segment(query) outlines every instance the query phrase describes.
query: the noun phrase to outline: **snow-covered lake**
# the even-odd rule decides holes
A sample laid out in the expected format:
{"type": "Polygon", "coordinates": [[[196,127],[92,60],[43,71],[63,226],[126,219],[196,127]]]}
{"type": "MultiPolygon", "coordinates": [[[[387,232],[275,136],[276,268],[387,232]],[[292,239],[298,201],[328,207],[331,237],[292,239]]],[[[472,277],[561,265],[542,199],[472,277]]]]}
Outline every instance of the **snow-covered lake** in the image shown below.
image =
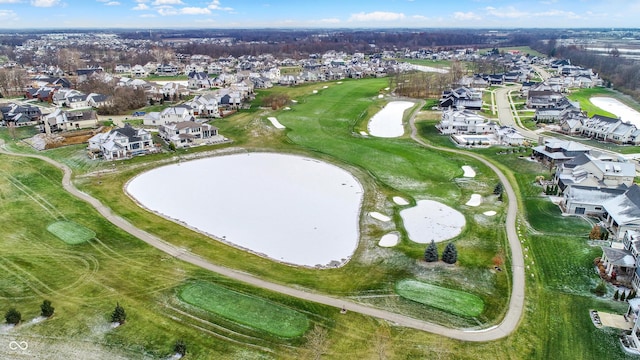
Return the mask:
{"type": "Polygon", "coordinates": [[[404,133],[404,129],[402,121],[405,110],[411,108],[414,104],[413,102],[403,101],[392,101],[370,119],[368,126],[368,131],[370,135],[378,137],[389,138],[401,137],[404,133]]]}
{"type": "Polygon", "coordinates": [[[608,97],[591,97],[590,100],[594,105],[613,114],[619,117],[622,121],[631,123],[640,129],[640,113],[634,109],[624,104],[616,99],[608,97]]]}
{"type": "Polygon", "coordinates": [[[359,218],[364,189],[356,178],[348,172],[334,165],[304,157],[270,153],[251,153],[206,158],[157,168],[135,177],[126,186],[126,191],[144,207],[240,247],[282,262],[304,266],[327,265],[334,261],[341,262],[350,258],[357,246],[359,237],[359,218]]]}

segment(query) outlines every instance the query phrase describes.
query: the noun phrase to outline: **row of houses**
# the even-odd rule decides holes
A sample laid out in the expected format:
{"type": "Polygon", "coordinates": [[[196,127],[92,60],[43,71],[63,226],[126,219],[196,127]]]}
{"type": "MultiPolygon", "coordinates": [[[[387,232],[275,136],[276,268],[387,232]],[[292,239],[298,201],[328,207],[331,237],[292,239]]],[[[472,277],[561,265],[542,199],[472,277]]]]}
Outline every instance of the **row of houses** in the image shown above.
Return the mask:
{"type": "Polygon", "coordinates": [[[483,145],[489,145],[500,144],[512,146],[520,146],[524,144],[525,138],[514,128],[507,126],[502,126],[478,114],[477,112],[462,107],[460,108],[450,108],[443,110],[441,120],[436,126],[440,133],[444,135],[450,135],[454,141],[460,145],[468,145],[472,144],[483,145]]]}

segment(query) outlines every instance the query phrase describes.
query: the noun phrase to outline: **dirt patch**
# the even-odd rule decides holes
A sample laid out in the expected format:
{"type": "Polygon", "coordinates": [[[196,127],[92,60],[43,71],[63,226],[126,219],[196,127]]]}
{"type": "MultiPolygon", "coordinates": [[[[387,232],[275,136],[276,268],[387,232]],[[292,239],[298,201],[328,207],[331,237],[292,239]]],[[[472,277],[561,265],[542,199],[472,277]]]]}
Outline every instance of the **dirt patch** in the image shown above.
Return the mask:
{"type": "Polygon", "coordinates": [[[43,150],[56,148],[64,146],[87,143],[89,139],[98,133],[109,131],[112,128],[106,127],[101,127],[97,129],[82,130],[49,134],[43,134],[45,133],[38,134],[28,139],[23,140],[37,150],[43,150]]]}

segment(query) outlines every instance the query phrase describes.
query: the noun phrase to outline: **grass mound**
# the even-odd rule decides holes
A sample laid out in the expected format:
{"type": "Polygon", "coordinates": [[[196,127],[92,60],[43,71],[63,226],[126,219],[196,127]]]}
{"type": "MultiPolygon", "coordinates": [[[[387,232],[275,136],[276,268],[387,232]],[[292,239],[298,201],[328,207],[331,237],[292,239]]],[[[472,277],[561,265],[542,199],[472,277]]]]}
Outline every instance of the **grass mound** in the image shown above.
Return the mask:
{"type": "Polygon", "coordinates": [[[309,325],[308,318],[303,314],[280,305],[273,303],[261,298],[244,294],[213,284],[201,282],[196,282],[186,286],[179,292],[179,298],[187,303],[207,311],[214,313],[232,321],[285,338],[292,338],[300,336],[306,331],[309,325]]]}
{"type": "Polygon", "coordinates": [[[59,221],[51,224],[47,227],[47,230],[66,243],[70,245],[80,244],[85,242],[95,237],[97,235],[93,231],[83,226],[73,222],[69,221],[59,221]]]}
{"type": "Polygon", "coordinates": [[[446,288],[434,285],[413,280],[401,280],[396,285],[396,291],[401,297],[430,306],[454,314],[467,317],[474,317],[480,315],[484,308],[484,303],[482,299],[475,295],[461,291],[446,288]]]}

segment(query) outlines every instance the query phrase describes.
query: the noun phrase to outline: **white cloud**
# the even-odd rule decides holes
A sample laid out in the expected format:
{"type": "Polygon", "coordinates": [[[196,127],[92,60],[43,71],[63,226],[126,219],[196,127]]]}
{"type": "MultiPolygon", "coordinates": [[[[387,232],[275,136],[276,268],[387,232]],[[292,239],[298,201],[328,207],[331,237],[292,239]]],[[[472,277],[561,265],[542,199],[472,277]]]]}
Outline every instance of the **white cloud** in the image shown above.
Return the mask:
{"type": "Polygon", "coordinates": [[[227,7],[222,7],[219,0],[213,0],[208,6],[209,9],[214,10],[229,11],[233,11],[233,8],[227,7]]]}
{"type": "Polygon", "coordinates": [[[429,20],[429,18],[425,16],[421,15],[415,15],[411,16],[413,19],[420,20],[429,20]]]}
{"type": "Polygon", "coordinates": [[[201,15],[210,14],[211,12],[210,10],[206,8],[190,7],[186,7],[179,10],[181,14],[190,15],[201,15]]]}
{"type": "Polygon", "coordinates": [[[155,6],[172,5],[179,5],[183,4],[182,0],[153,0],[155,1],[151,4],[155,6]]]}
{"type": "Polygon", "coordinates": [[[0,0],[0,4],[7,4],[16,3],[20,3],[23,1],[21,0],[0,0]]]}
{"type": "Polygon", "coordinates": [[[472,12],[455,12],[453,17],[457,20],[461,20],[465,21],[470,20],[480,20],[481,18],[480,16],[472,12]]]}
{"type": "Polygon", "coordinates": [[[526,12],[520,11],[515,8],[510,6],[508,7],[497,9],[490,6],[485,8],[485,9],[489,15],[500,18],[521,18],[532,15],[526,12]]]}
{"type": "Polygon", "coordinates": [[[363,12],[350,15],[349,21],[389,21],[400,20],[406,17],[403,13],[385,12],[378,11],[374,12],[366,13],[363,12]]]}
{"type": "Polygon", "coordinates": [[[31,0],[31,5],[37,7],[52,7],[58,5],[60,2],[60,0],[31,0]]]}
{"type": "Polygon", "coordinates": [[[149,6],[143,3],[139,3],[138,5],[131,9],[134,10],[148,10],[149,8],[149,6]]]}
{"type": "Polygon", "coordinates": [[[4,21],[8,21],[17,20],[18,18],[17,14],[12,10],[0,10],[0,19],[4,21]]]}
{"type": "Polygon", "coordinates": [[[111,1],[105,4],[107,6],[116,6],[120,5],[120,2],[116,1],[111,1]]]}

